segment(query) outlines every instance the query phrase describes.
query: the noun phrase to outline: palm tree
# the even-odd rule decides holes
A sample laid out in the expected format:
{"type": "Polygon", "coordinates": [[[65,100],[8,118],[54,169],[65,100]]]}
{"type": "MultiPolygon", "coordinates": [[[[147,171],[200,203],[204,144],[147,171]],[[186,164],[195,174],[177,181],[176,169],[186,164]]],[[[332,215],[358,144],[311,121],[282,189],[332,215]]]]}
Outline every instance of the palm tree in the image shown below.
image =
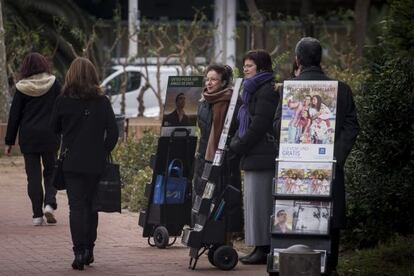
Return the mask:
{"type": "MultiPolygon", "coordinates": [[[[34,1],[28,0],[4,0],[5,6],[5,26],[6,32],[5,41],[7,48],[8,72],[14,75],[19,62],[28,51],[39,51],[53,59],[54,66],[58,71],[62,76],[70,61],[77,55],[89,56],[82,50],[90,39],[95,20],[78,7],[75,3],[70,0],[38,0],[34,1]]],[[[88,47],[85,51],[90,51],[93,47],[88,47]]]]}

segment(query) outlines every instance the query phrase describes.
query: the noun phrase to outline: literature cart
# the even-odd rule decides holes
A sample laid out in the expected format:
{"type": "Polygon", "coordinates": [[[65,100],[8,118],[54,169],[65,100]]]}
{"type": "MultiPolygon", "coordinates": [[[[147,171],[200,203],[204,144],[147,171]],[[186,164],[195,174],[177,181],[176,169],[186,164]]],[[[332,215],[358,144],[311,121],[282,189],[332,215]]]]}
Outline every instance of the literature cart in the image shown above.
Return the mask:
{"type": "Polygon", "coordinates": [[[226,207],[225,195],[231,194],[235,197],[241,192],[230,184],[232,183],[221,183],[218,181],[229,142],[229,132],[242,80],[238,78],[235,83],[233,92],[227,112],[218,147],[215,154],[213,163],[206,163],[203,171],[202,180],[206,183],[204,191],[202,196],[196,196],[193,204],[192,211],[194,218],[194,228],[184,228],[182,239],[182,243],[190,248],[190,257],[189,268],[194,270],[197,264],[198,259],[208,250],[208,259],[211,264],[216,267],[223,270],[231,270],[238,264],[238,255],[236,250],[230,245],[226,244],[227,225],[225,216],[222,216],[226,207]]]}
{"type": "Polygon", "coordinates": [[[325,273],[330,271],[329,258],[331,254],[331,234],[333,213],[332,186],[335,175],[334,141],[335,137],[336,111],[338,81],[296,81],[284,81],[280,125],[279,153],[276,162],[275,176],[273,186],[273,197],[274,201],[273,212],[270,221],[271,248],[267,262],[267,270],[270,275],[278,275],[279,269],[279,252],[293,245],[301,244],[321,253],[321,272],[325,273]]]}
{"type": "Polygon", "coordinates": [[[141,211],[138,223],[143,229],[143,237],[148,238],[148,244],[160,248],[171,246],[181,234],[184,225],[190,225],[192,199],[191,194],[194,156],[197,142],[195,134],[198,102],[202,88],[203,76],[170,76],[168,82],[161,131],[161,136],[158,140],[157,153],[152,157],[151,164],[153,171],[152,182],[146,185],[145,195],[148,199],[147,208],[141,211]],[[171,243],[169,237],[174,237],[171,243]]]}
{"type": "MultiPolygon", "coordinates": [[[[143,229],[143,237],[148,238],[148,244],[160,248],[164,248],[173,244],[178,236],[181,236],[183,225],[190,225],[191,199],[191,186],[193,159],[197,138],[188,135],[188,130],[178,128],[172,132],[170,137],[159,137],[157,152],[152,162],[153,174],[151,183],[146,184],[145,195],[148,199],[147,209],[140,211],[139,224],[143,229]],[[182,178],[185,183],[185,189],[173,191],[167,190],[169,180],[168,179],[171,174],[170,165],[174,164],[174,160],[181,160],[182,178]],[[157,192],[156,188],[160,181],[164,184],[159,192],[163,193],[162,199],[157,202],[154,196],[157,192]],[[170,237],[175,237],[170,243],[170,237]],[[178,200],[172,200],[175,196],[178,200]],[[176,193],[184,193],[179,195],[176,193]],[[153,243],[151,241],[152,237],[153,243]]],[[[176,175],[171,176],[176,178],[176,175]]]]}

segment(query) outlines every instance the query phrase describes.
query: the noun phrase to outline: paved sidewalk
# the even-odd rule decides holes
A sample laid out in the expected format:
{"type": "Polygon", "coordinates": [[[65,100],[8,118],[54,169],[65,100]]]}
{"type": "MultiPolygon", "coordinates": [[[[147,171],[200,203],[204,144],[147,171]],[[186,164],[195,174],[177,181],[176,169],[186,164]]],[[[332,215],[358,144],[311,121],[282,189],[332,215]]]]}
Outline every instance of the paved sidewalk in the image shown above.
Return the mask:
{"type": "Polygon", "coordinates": [[[196,270],[192,271],[187,268],[189,260],[187,248],[181,245],[178,238],[175,246],[162,250],[149,247],[146,240],[142,236],[142,229],[137,226],[138,214],[125,211],[121,214],[110,214],[100,213],[99,218],[98,237],[95,250],[95,262],[83,271],[74,271],[71,267],[73,256],[68,221],[68,209],[66,192],[58,192],[58,210],[56,211],[57,225],[32,227],[31,206],[26,190],[26,177],[24,171],[23,159],[19,157],[2,157],[0,161],[0,276],[41,275],[256,275],[266,275],[265,265],[255,266],[245,266],[239,263],[233,271],[221,271],[211,266],[205,256],[200,259],[196,270]]]}

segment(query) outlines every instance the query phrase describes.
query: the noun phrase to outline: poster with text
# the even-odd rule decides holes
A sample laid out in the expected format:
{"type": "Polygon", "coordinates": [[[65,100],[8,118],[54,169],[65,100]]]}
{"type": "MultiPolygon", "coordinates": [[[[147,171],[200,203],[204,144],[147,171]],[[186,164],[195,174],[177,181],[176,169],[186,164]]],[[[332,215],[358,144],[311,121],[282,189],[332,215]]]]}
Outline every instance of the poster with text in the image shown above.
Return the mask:
{"type": "Polygon", "coordinates": [[[272,231],[273,233],[296,234],[324,235],[328,234],[329,226],[329,222],[331,214],[331,203],[323,201],[285,200],[276,200],[275,207],[275,213],[273,217],[272,231]]]}
{"type": "Polygon", "coordinates": [[[167,89],[162,122],[161,135],[164,136],[170,136],[172,131],[177,128],[186,128],[190,133],[190,135],[195,135],[198,103],[201,96],[203,81],[203,76],[170,76],[168,80],[168,85],[167,89]]]}
{"type": "Polygon", "coordinates": [[[279,159],[284,160],[294,160],[298,161],[313,160],[333,160],[333,154],[336,119],[337,95],[338,85],[338,81],[285,81],[283,88],[283,96],[279,155],[279,159]]]}
{"type": "Polygon", "coordinates": [[[300,195],[310,196],[327,197],[331,195],[332,175],[332,169],[333,171],[332,163],[328,162],[290,162],[280,161],[278,164],[277,178],[275,182],[275,191],[276,195],[289,195],[293,196],[300,195]]]}

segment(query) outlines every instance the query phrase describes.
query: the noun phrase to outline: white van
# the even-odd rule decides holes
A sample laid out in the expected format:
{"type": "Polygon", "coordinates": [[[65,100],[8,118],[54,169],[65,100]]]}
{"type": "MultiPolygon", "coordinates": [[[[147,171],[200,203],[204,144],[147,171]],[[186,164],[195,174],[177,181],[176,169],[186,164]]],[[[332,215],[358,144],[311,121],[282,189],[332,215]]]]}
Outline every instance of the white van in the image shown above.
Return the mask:
{"type": "MultiPolygon", "coordinates": [[[[129,65],[127,66],[117,65],[112,67],[112,71],[109,76],[106,77],[101,84],[105,92],[110,98],[115,114],[121,114],[121,103],[122,99],[121,88],[121,84],[125,77],[127,78],[125,98],[125,117],[136,117],[138,114],[138,110],[139,104],[137,99],[141,89],[145,84],[146,68],[148,71],[148,76],[150,84],[157,90],[157,82],[156,78],[157,70],[157,66],[153,65],[143,66],[145,65],[129,65]]],[[[145,106],[144,115],[146,117],[155,117],[159,115],[160,110],[157,98],[151,89],[147,89],[144,95],[143,101],[145,106]]],[[[161,98],[164,104],[169,75],[170,76],[180,75],[180,67],[173,65],[167,65],[160,68],[160,89],[162,97],[161,98]]]]}

